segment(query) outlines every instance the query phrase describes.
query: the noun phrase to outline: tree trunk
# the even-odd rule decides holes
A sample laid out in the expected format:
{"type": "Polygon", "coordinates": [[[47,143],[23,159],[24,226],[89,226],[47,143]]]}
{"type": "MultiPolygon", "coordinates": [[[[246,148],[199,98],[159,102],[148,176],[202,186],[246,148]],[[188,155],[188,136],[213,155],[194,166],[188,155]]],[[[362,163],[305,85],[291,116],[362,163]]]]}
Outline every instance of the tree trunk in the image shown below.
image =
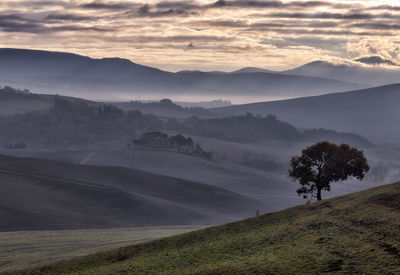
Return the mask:
{"type": "Polygon", "coordinates": [[[321,195],[321,188],[317,187],[317,199],[318,201],[322,200],[321,195]]]}

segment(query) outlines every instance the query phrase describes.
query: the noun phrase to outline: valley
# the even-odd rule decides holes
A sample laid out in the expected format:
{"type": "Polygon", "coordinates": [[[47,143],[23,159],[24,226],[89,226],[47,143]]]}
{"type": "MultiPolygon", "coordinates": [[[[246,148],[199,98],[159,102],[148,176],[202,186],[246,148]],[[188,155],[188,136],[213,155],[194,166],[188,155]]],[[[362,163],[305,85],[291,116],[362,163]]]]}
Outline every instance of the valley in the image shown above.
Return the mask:
{"type": "Polygon", "coordinates": [[[177,71],[169,72],[117,58],[92,58],[74,54],[31,50],[0,49],[0,85],[11,83],[16,86],[0,86],[0,271],[9,274],[110,274],[114,272],[190,274],[197,273],[307,273],[304,262],[317,272],[367,273],[375,269],[388,274],[398,269],[396,235],[398,184],[387,185],[400,180],[400,138],[399,84],[389,84],[398,69],[371,69],[356,63],[386,61],[374,58],[355,61],[348,66],[316,61],[291,70],[273,71],[250,67],[228,72],[177,71]],[[322,192],[324,201],[316,202],[313,196],[308,202],[298,195],[299,185],[289,177],[291,158],[300,155],[304,149],[323,141],[339,144],[345,143],[364,154],[368,162],[368,173],[359,178],[335,182],[322,192]],[[382,260],[386,266],[380,266],[376,260],[355,262],[365,258],[382,260]],[[380,231],[386,233],[384,242],[376,237],[380,231]],[[144,93],[147,100],[139,100],[144,93]],[[376,76],[374,81],[363,81],[376,76]],[[42,65],[34,69],[35,62],[42,65]]]}

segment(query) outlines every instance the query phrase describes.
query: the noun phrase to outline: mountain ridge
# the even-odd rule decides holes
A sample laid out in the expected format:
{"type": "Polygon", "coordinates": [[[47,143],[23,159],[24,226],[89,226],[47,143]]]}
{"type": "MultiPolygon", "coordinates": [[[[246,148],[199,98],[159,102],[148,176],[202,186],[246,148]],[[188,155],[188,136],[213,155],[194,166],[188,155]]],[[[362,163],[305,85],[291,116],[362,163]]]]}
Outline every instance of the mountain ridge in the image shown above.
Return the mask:
{"type": "Polygon", "coordinates": [[[183,97],[190,98],[211,95],[223,98],[228,97],[288,97],[317,94],[324,92],[334,92],[366,87],[366,85],[329,79],[329,78],[294,75],[289,75],[257,69],[249,72],[245,67],[244,71],[229,73],[190,71],[185,71],[176,73],[168,72],[135,63],[127,59],[113,58],[94,59],[89,57],[76,54],[6,48],[0,50],[0,72],[2,76],[1,84],[8,84],[22,88],[27,88],[40,93],[59,93],[64,95],[85,97],[94,99],[103,98],[115,99],[123,97],[134,97],[161,98],[166,96],[175,97],[181,101],[183,97]]]}
{"type": "MultiPolygon", "coordinates": [[[[353,62],[348,64],[342,63],[335,64],[327,61],[317,60],[289,70],[282,71],[283,74],[293,74],[297,75],[325,77],[341,81],[350,81],[356,83],[363,83],[372,86],[379,86],[397,83],[400,76],[400,69],[389,69],[384,67],[374,66],[359,66],[353,62]]],[[[358,62],[370,65],[375,64],[370,62],[379,62],[372,57],[358,59],[358,62]]],[[[380,64],[386,64],[390,65],[387,60],[380,59],[380,64]]]]}

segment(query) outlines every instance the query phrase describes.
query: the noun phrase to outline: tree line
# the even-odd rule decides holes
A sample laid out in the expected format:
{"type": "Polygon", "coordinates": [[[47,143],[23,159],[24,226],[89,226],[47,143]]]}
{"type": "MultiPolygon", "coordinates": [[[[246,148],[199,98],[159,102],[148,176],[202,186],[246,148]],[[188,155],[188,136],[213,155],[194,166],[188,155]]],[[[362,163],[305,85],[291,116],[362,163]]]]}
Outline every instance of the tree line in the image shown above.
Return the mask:
{"type": "Polygon", "coordinates": [[[26,150],[27,148],[27,144],[25,143],[14,143],[10,144],[5,144],[4,148],[7,150],[26,150]]]}
{"type": "Polygon", "coordinates": [[[290,124],[279,120],[272,114],[264,117],[251,114],[222,118],[206,119],[195,117],[184,119],[163,119],[150,114],[145,114],[138,110],[124,111],[112,105],[67,98],[59,96],[54,96],[54,106],[50,110],[33,112],[25,114],[17,114],[12,116],[0,117],[0,129],[8,129],[0,134],[0,140],[3,144],[10,143],[17,138],[28,141],[31,146],[36,147],[57,148],[61,147],[67,149],[93,147],[120,147],[127,143],[133,138],[138,138],[140,134],[155,131],[172,132],[194,136],[202,136],[237,142],[252,142],[269,139],[288,141],[300,141],[327,140],[336,139],[347,143],[360,144],[365,147],[371,145],[367,140],[359,136],[321,129],[302,132],[290,124]]]}

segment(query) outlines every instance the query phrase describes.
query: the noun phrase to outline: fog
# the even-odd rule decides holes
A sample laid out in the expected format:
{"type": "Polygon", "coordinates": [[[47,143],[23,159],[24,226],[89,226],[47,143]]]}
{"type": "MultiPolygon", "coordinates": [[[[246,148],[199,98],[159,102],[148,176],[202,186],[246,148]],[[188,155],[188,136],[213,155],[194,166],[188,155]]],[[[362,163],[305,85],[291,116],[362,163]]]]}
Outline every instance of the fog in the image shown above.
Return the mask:
{"type": "Polygon", "coordinates": [[[59,230],[95,229],[149,226],[149,227],[190,225],[194,228],[231,222],[308,203],[295,192],[299,186],[288,177],[290,159],[312,144],[322,141],[348,144],[364,152],[371,169],[362,182],[354,180],[332,183],[332,191],[322,193],[325,199],[395,182],[400,180],[400,137],[399,84],[369,88],[373,82],[363,82],[363,77],[372,77],[373,71],[358,73],[358,78],[345,78],[343,74],[331,75],[333,79],[324,78],[333,67],[322,64],[326,70],[311,76],[302,76],[310,66],[291,72],[265,72],[253,68],[227,73],[180,72],[170,73],[119,59],[92,59],[75,55],[34,51],[0,50],[0,71],[3,76],[0,89],[0,191],[0,231],[59,230]],[[14,87],[4,87],[5,83],[14,87]]]}

